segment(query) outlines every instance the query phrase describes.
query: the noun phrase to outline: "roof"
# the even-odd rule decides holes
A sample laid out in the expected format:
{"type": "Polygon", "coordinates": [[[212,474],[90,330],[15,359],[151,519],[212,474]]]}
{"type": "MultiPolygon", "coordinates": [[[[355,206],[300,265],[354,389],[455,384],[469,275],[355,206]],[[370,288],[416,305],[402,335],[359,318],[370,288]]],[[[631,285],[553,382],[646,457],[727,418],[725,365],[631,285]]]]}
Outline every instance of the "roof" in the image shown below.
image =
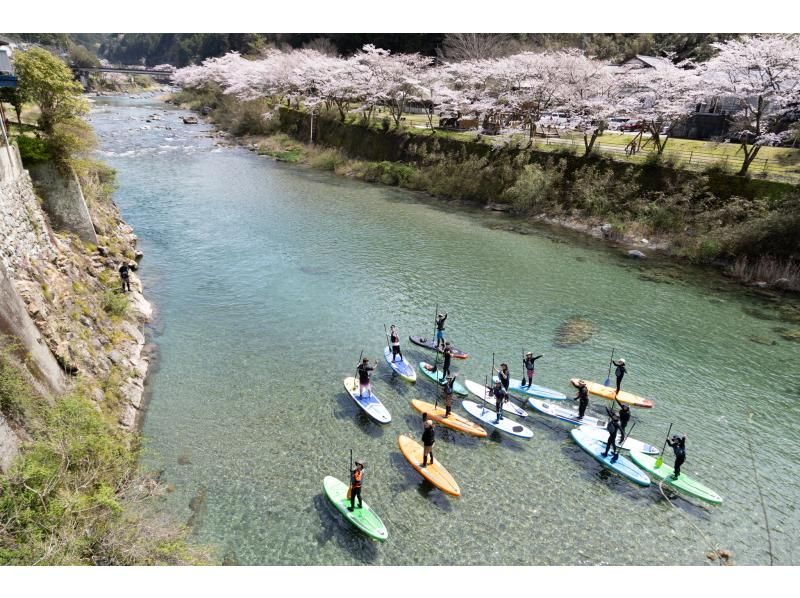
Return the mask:
{"type": "Polygon", "coordinates": [[[624,62],[623,65],[631,66],[639,64],[643,68],[652,68],[659,70],[673,66],[673,63],[667,59],[658,57],[643,55],[637,55],[634,57],[624,62]]]}
{"type": "Polygon", "coordinates": [[[8,54],[4,51],[0,51],[0,73],[7,74],[14,74],[14,70],[13,65],[8,54]]]}

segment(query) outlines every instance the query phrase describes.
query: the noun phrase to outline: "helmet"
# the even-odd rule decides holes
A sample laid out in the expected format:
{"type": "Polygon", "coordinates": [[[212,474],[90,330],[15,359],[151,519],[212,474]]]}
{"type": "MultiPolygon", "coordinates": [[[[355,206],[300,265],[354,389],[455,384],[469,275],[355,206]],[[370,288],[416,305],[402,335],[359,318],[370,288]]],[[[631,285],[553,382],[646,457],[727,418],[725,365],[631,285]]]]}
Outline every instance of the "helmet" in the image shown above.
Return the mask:
{"type": "Polygon", "coordinates": [[[526,354],[527,355],[531,355],[532,357],[532,352],[528,351],[526,354]]]}
{"type": "Polygon", "coordinates": [[[623,358],[619,359],[619,363],[622,365],[625,365],[625,359],[621,359],[623,358]]]}

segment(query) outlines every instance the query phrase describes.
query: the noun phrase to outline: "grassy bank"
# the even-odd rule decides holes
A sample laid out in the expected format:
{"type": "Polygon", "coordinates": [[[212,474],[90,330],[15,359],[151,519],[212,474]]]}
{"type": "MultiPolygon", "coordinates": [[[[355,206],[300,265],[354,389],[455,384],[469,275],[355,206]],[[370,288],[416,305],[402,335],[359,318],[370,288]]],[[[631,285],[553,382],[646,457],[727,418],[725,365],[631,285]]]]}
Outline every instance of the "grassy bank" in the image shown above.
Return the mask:
{"type": "Polygon", "coordinates": [[[579,223],[586,228],[604,226],[609,237],[634,243],[646,237],[649,246],[664,247],[675,256],[699,263],[726,262],[732,274],[789,290],[800,290],[797,263],[800,259],[800,193],[794,185],[773,181],[732,176],[716,163],[698,172],[683,169],[671,159],[651,154],[639,163],[625,163],[600,155],[585,157],[570,146],[548,147],[547,151],[520,142],[494,146],[469,135],[392,128],[384,121],[366,123],[342,122],[326,111],[314,120],[314,145],[310,143],[310,115],[294,108],[277,107],[267,100],[244,102],[210,91],[199,93],[183,91],[173,100],[193,109],[210,108],[212,121],[220,128],[256,146],[261,153],[369,181],[424,191],[443,198],[463,200],[478,204],[505,203],[518,219],[543,219],[579,223]]]}

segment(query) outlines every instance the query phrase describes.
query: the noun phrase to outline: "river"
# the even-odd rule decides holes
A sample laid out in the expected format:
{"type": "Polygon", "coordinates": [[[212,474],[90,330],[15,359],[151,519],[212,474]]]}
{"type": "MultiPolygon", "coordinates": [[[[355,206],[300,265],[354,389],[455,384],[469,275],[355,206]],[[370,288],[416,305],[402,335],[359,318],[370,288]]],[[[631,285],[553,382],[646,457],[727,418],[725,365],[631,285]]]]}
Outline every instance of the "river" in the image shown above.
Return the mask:
{"type": "MultiPolygon", "coordinates": [[[[169,510],[192,523],[196,540],[216,546],[227,561],[242,564],[501,564],[512,565],[641,564],[702,564],[713,547],[731,550],[736,564],[770,564],[769,541],[775,564],[800,564],[793,545],[800,532],[797,442],[800,437],[800,346],[777,335],[774,304],[738,291],[704,273],[633,262],[616,249],[542,229],[523,235],[496,229],[508,218],[457,208],[416,194],[276,162],[239,148],[218,147],[207,125],[182,125],[178,110],[153,99],[97,98],[90,118],[101,140],[98,156],[119,171],[115,199],[145,253],[140,274],[158,315],[151,334],[161,357],[149,380],[152,393],[144,424],[144,468],[163,471],[169,510]],[[413,386],[392,378],[383,358],[384,324],[397,323],[403,336],[429,333],[436,306],[449,313],[447,333],[471,358],[453,365],[469,378],[484,380],[495,353],[518,376],[522,348],[545,354],[537,363],[537,382],[569,393],[569,377],[604,380],[611,348],[629,364],[623,388],[654,399],[655,409],[634,412],[634,437],[661,446],[668,426],[688,434],[686,471],[723,495],[724,505],[706,509],[674,497],[671,505],[655,487],[641,488],[605,471],[570,439],[568,425],[531,414],[525,423],[535,432],[530,442],[495,436],[478,440],[439,428],[435,454],[461,484],[462,497],[450,499],[421,480],[397,450],[398,434],[421,435],[419,416],[407,403],[415,397],[433,401],[434,386],[422,379],[413,386]],[[351,529],[321,494],[325,474],[346,479],[350,449],[367,463],[363,496],[388,525],[389,541],[378,545],[351,529]],[[360,352],[381,362],[373,386],[394,417],[387,427],[370,422],[345,394],[341,380],[353,371],[360,352]],[[572,347],[558,344],[558,327],[574,315],[591,319],[597,330],[587,342],[572,347]],[[770,523],[768,535],[754,465],[770,523]],[[665,283],[652,280],[652,271],[672,275],[665,283]]],[[[416,363],[432,355],[405,342],[404,353],[416,363]]],[[[602,412],[604,400],[592,398],[591,411],[602,412]]]]}

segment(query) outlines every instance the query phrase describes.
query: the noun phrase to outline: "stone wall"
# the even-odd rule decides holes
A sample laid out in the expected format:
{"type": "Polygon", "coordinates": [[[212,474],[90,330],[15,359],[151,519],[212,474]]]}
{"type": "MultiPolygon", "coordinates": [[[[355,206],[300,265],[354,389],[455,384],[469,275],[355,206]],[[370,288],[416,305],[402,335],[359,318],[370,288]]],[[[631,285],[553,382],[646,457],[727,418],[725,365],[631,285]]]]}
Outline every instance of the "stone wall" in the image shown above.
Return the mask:
{"type": "Polygon", "coordinates": [[[30,169],[31,175],[43,200],[43,208],[47,213],[53,226],[56,230],[70,232],[76,234],[83,242],[98,245],[97,235],[80,185],[74,172],[62,173],[53,163],[47,162],[35,166],[30,169]]]}

